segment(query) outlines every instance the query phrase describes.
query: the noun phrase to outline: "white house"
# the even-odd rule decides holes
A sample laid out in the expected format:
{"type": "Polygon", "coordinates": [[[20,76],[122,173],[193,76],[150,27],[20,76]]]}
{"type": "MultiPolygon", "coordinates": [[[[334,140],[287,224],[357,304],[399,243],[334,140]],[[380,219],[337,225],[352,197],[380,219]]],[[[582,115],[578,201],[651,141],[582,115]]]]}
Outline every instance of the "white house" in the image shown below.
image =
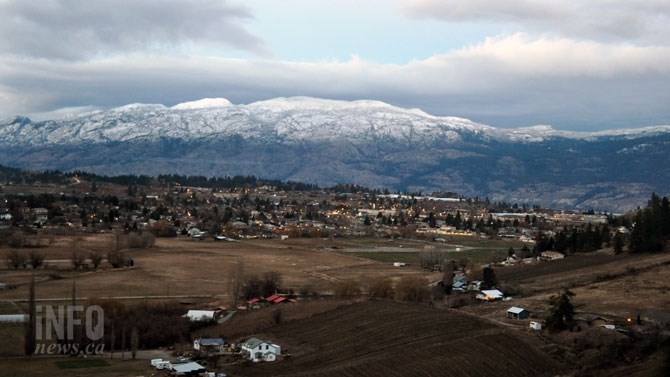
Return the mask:
{"type": "Polygon", "coordinates": [[[267,361],[275,361],[277,356],[281,355],[281,347],[268,341],[256,338],[251,338],[241,345],[242,353],[246,355],[252,362],[267,361]]]}

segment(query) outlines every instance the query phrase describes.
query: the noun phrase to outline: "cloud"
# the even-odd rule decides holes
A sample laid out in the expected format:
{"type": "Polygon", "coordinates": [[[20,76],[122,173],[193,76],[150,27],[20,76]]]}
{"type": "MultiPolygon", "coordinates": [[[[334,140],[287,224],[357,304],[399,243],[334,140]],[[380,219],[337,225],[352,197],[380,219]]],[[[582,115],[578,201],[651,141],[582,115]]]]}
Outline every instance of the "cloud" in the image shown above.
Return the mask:
{"type": "Polygon", "coordinates": [[[455,0],[451,1],[431,0],[404,0],[399,7],[401,12],[409,17],[417,19],[434,19],[452,23],[467,22],[490,22],[510,25],[518,31],[557,35],[580,39],[588,39],[613,42],[632,41],[643,43],[667,43],[666,36],[670,34],[670,2],[663,0],[632,1],[628,0],[520,0],[508,2],[496,0],[455,0]]]}
{"type": "Polygon", "coordinates": [[[281,96],[303,95],[339,99],[377,99],[404,107],[418,107],[432,114],[460,116],[497,126],[524,126],[547,122],[561,128],[585,128],[596,129],[650,125],[667,121],[670,98],[670,66],[663,63],[670,60],[670,47],[649,47],[623,43],[612,44],[548,37],[534,38],[526,34],[517,34],[487,39],[481,43],[426,59],[400,64],[386,64],[369,61],[356,56],[346,61],[297,62],[260,59],[255,60],[136,53],[132,55],[76,62],[8,57],[0,58],[0,77],[4,78],[0,91],[0,114],[32,114],[53,111],[63,107],[92,106],[106,108],[134,102],[172,104],[207,97],[225,97],[236,103],[246,103],[281,96]]]}
{"type": "Polygon", "coordinates": [[[244,7],[233,5],[224,0],[183,1],[179,0],[148,1],[130,0],[104,0],[88,1],[60,0],[42,1],[0,0],[0,36],[0,55],[10,55],[36,58],[74,60],[82,60],[138,51],[165,51],[187,49],[195,45],[213,49],[235,49],[260,54],[268,53],[264,42],[244,28],[243,22],[253,17],[244,7]]]}

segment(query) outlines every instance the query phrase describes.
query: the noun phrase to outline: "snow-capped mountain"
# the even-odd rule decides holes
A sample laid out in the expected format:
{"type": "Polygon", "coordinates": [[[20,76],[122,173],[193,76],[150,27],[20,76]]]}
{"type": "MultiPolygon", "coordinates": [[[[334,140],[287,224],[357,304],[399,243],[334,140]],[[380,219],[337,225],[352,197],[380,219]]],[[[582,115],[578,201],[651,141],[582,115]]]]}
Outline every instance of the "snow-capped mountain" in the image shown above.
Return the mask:
{"type": "Polygon", "coordinates": [[[544,125],[513,129],[499,129],[460,118],[434,116],[417,109],[403,109],[378,101],[340,101],[303,97],[279,98],[238,106],[223,98],[209,98],[168,107],[160,104],[134,104],[62,119],[34,122],[24,116],[0,121],[0,163],[20,167],[69,170],[82,169],[104,174],[134,173],[153,174],[174,172],[187,174],[218,175],[253,174],[269,178],[291,179],[324,184],[351,182],[369,186],[418,191],[447,190],[469,195],[488,196],[492,199],[567,206],[622,209],[615,200],[636,205],[653,191],[661,193],[670,186],[670,126],[585,133],[556,130],[544,125]]]}

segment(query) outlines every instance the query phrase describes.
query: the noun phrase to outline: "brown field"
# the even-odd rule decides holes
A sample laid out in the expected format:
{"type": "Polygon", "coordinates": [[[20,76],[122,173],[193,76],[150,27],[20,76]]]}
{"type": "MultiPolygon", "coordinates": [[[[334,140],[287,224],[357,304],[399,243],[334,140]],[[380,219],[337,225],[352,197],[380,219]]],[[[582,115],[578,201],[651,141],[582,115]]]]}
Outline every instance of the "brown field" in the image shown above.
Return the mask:
{"type": "MultiPolygon", "coordinates": [[[[530,310],[536,320],[546,316],[548,298],[564,286],[577,294],[573,300],[577,313],[594,313],[621,323],[639,313],[644,321],[653,320],[645,315],[652,310],[670,313],[670,254],[616,255],[606,251],[571,256],[563,260],[518,267],[494,268],[502,287],[511,286],[515,291],[513,301],[485,303],[467,299],[468,295],[451,295],[471,303],[456,312],[427,307],[376,301],[356,303],[331,300],[302,300],[298,304],[282,306],[281,324],[275,326],[274,307],[238,314],[225,324],[199,330],[193,335],[216,336],[237,340],[254,335],[265,336],[289,350],[293,357],[280,363],[248,366],[225,366],[235,375],[396,376],[429,375],[555,375],[564,369],[545,352],[537,337],[528,334],[528,321],[506,320],[505,313],[510,306],[520,306],[530,310]]],[[[131,268],[72,271],[70,259],[73,249],[106,252],[113,247],[115,237],[110,234],[97,234],[79,237],[54,236],[49,247],[36,250],[44,254],[51,268],[36,270],[36,298],[44,300],[65,300],[70,296],[74,277],[79,299],[113,297],[128,301],[175,300],[190,304],[189,308],[205,308],[230,303],[230,273],[242,262],[245,274],[262,274],[267,271],[277,271],[282,275],[282,287],[328,294],[339,280],[354,279],[365,291],[369,282],[378,277],[389,277],[396,281],[407,274],[433,281],[440,279],[441,273],[423,271],[416,266],[397,268],[388,261],[371,260],[339,251],[359,247],[363,250],[388,246],[389,240],[371,239],[328,239],[248,240],[237,242],[196,241],[186,238],[158,239],[154,248],[126,251],[136,265],[131,268]]],[[[0,291],[0,313],[16,313],[25,309],[32,270],[10,270],[0,264],[0,282],[17,285],[16,289],[0,291]]],[[[21,353],[20,329],[0,324],[0,355],[17,355],[21,353]]],[[[14,359],[0,361],[10,363],[9,375],[73,375],[65,372],[51,373],[48,361],[43,373],[19,372],[26,364],[14,359]]],[[[651,361],[635,365],[639,368],[656,368],[659,359],[656,355],[651,361]]],[[[421,248],[424,242],[403,241],[404,248],[421,248]]],[[[113,375],[115,366],[109,366],[101,376],[113,375]]],[[[621,372],[637,370],[620,367],[621,372]]],[[[4,256],[10,249],[4,248],[0,252],[4,256]]]]}
{"type": "Polygon", "coordinates": [[[512,302],[471,307],[480,314],[485,314],[479,309],[495,307],[495,311],[489,314],[493,316],[504,317],[504,310],[513,305],[524,307],[536,313],[540,319],[544,316],[549,296],[556,294],[562,288],[570,288],[576,295],[573,299],[577,312],[593,313],[619,320],[640,315],[644,318],[649,309],[670,312],[670,254],[616,255],[604,252],[575,255],[562,260],[533,265],[496,269],[496,275],[502,283],[518,284],[521,288],[521,293],[512,302]]]}
{"type": "Polygon", "coordinates": [[[303,320],[290,322],[271,327],[259,335],[281,344],[284,349],[291,353],[291,357],[281,362],[275,363],[246,364],[226,367],[233,375],[256,376],[468,376],[545,376],[558,374],[562,367],[539,349],[538,339],[518,331],[506,329],[498,325],[454,311],[386,301],[366,301],[344,306],[303,320]]]}
{"type": "MultiPolygon", "coordinates": [[[[186,238],[158,239],[154,248],[145,250],[129,250],[126,254],[134,260],[134,267],[119,269],[106,268],[95,271],[72,271],[69,259],[72,254],[74,241],[60,236],[50,248],[36,249],[44,254],[50,266],[58,265],[60,269],[41,269],[36,271],[37,299],[65,298],[71,295],[72,277],[76,277],[77,296],[83,298],[97,297],[158,296],[211,296],[208,301],[226,304],[230,302],[230,273],[240,261],[244,264],[244,274],[262,274],[267,271],[278,271],[282,276],[282,286],[299,292],[304,286],[319,292],[331,292],[335,282],[341,279],[358,279],[363,287],[375,277],[386,276],[397,278],[407,274],[422,276],[435,280],[440,274],[428,273],[415,267],[395,268],[390,264],[327,251],[338,242],[326,239],[254,240],[235,242],[195,241],[186,238]]],[[[25,300],[32,270],[10,270],[0,269],[0,281],[18,285],[17,289],[0,292],[0,300],[25,300]]],[[[111,248],[114,236],[102,234],[82,238],[77,244],[79,250],[99,250],[105,252],[111,248]]],[[[9,249],[0,249],[0,255],[5,255],[9,249]]]]}

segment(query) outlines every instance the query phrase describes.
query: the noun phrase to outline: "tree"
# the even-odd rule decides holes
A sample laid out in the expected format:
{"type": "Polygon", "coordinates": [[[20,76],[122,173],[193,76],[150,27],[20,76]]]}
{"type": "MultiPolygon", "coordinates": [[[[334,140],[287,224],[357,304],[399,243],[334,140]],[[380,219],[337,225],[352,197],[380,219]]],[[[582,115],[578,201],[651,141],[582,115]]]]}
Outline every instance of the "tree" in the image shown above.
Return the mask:
{"type": "Polygon", "coordinates": [[[31,251],[29,255],[29,262],[33,269],[36,269],[43,265],[44,259],[44,255],[35,251],[31,251]]]}
{"type": "Polygon", "coordinates": [[[264,279],[262,283],[262,293],[265,298],[271,295],[276,294],[279,289],[281,285],[281,273],[274,271],[269,271],[264,273],[264,279]]]}
{"type": "Polygon", "coordinates": [[[483,277],[481,286],[485,289],[490,289],[496,286],[497,285],[497,281],[494,270],[493,268],[487,266],[483,268],[482,273],[483,277]]]}
{"type": "Polygon", "coordinates": [[[432,211],[430,213],[427,220],[427,221],[430,228],[436,228],[437,224],[435,216],[432,211]]]}
{"type": "Polygon", "coordinates": [[[20,253],[16,250],[10,250],[7,255],[7,264],[9,268],[17,269],[22,266],[26,265],[26,257],[24,254],[20,253]]]}
{"type": "Polygon", "coordinates": [[[107,253],[107,259],[110,265],[114,268],[118,268],[122,267],[126,265],[126,258],[123,252],[116,250],[112,250],[107,253]]]}
{"type": "Polygon", "coordinates": [[[135,360],[136,359],[137,351],[139,343],[139,333],[138,328],[134,326],[131,331],[131,355],[133,360],[135,360]]]}
{"type": "Polygon", "coordinates": [[[623,250],[624,242],[622,234],[620,232],[616,232],[613,241],[614,254],[619,254],[623,252],[623,250]]]}
{"type": "Polygon", "coordinates": [[[71,260],[75,270],[76,269],[82,268],[85,262],[85,257],[82,253],[78,253],[76,250],[72,252],[72,255],[71,260]]]}
{"type": "Polygon", "coordinates": [[[237,307],[239,298],[241,294],[244,283],[243,281],[244,267],[243,259],[238,257],[233,268],[230,275],[230,285],[231,293],[233,301],[233,307],[236,308],[237,307]]]}
{"type": "Polygon", "coordinates": [[[93,251],[90,255],[91,262],[93,266],[94,269],[97,269],[101,263],[103,259],[103,254],[97,251],[93,251]]]}
{"type": "Polygon", "coordinates": [[[443,272],[443,276],[440,283],[442,287],[445,294],[450,294],[453,288],[454,276],[455,265],[453,261],[445,262],[442,268],[443,272]]]}
{"type": "Polygon", "coordinates": [[[570,299],[576,295],[568,289],[564,289],[556,295],[551,296],[549,300],[550,308],[550,313],[546,320],[547,328],[560,331],[568,328],[573,323],[574,313],[574,307],[570,299]]]}

